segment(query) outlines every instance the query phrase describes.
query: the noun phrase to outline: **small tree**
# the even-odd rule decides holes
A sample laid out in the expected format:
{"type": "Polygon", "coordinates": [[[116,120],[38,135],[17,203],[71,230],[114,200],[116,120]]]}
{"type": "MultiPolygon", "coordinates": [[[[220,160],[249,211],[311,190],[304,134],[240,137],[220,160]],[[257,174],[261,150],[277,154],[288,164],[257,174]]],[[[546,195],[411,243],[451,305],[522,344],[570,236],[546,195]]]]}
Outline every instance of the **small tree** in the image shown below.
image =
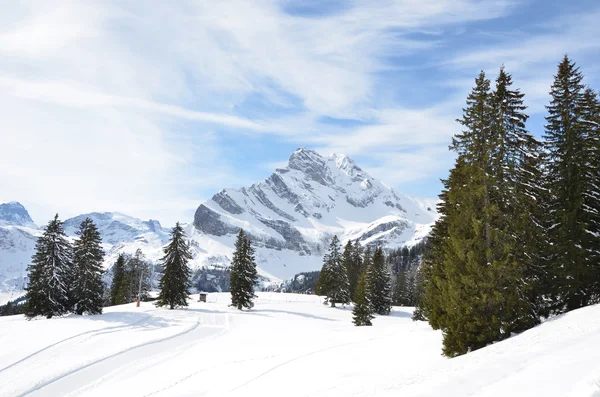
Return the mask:
{"type": "Polygon", "coordinates": [[[255,297],[254,292],[254,286],[258,277],[254,255],[254,250],[249,239],[245,235],[243,230],[240,230],[235,244],[235,248],[232,259],[230,276],[231,306],[241,310],[244,308],[251,309],[254,305],[252,301],[255,297]]]}
{"type": "Polygon", "coordinates": [[[187,299],[190,293],[188,289],[190,283],[191,271],[187,264],[192,258],[188,244],[185,241],[185,234],[178,221],[171,233],[171,240],[163,250],[165,254],[161,260],[163,271],[163,275],[159,283],[160,292],[157,301],[156,306],[169,306],[169,309],[173,309],[178,306],[187,306],[187,299]]]}
{"type": "Polygon", "coordinates": [[[373,319],[371,305],[366,294],[366,277],[365,273],[362,273],[357,285],[356,293],[354,299],[355,304],[353,310],[353,323],[357,326],[371,326],[372,324],[371,320],[373,319]]]}
{"type": "Polygon", "coordinates": [[[76,232],[80,239],[75,241],[74,246],[75,279],[73,291],[75,312],[80,315],[84,313],[95,314],[102,314],[102,308],[104,289],[104,285],[102,279],[104,253],[101,246],[101,239],[100,234],[96,226],[90,218],[86,218],[80,225],[80,230],[76,232]]]}

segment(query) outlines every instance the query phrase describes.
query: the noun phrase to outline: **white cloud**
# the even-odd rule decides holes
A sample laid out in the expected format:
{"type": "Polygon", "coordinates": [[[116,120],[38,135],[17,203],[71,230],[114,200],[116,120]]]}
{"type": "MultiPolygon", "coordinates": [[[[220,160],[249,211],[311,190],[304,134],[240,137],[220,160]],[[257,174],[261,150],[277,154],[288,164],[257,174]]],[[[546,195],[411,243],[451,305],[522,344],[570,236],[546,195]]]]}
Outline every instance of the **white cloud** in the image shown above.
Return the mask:
{"type": "MultiPolygon", "coordinates": [[[[0,185],[5,199],[28,201],[39,222],[56,210],[68,216],[90,210],[116,210],[146,217],[160,213],[168,223],[181,219],[214,189],[246,182],[242,177],[236,177],[216,133],[270,134],[302,146],[312,145],[324,151],[338,151],[363,158],[390,183],[398,183],[429,176],[448,163],[450,155],[443,156],[449,138],[457,129],[454,110],[460,107],[455,97],[442,99],[425,108],[401,108],[393,101],[378,73],[401,66],[389,65],[385,57],[403,57],[441,46],[445,27],[501,17],[515,8],[515,1],[353,0],[341,12],[313,17],[286,14],[281,2],[264,0],[181,1],[177,2],[69,1],[52,2],[40,1],[13,2],[0,13],[0,103],[2,111],[0,158],[0,185]],[[251,94],[260,95],[273,105],[296,110],[283,116],[267,113],[256,119],[236,110],[251,94]],[[318,123],[321,116],[361,119],[367,126],[343,128],[318,123]],[[194,123],[193,134],[178,125],[181,120],[194,123]],[[415,39],[413,33],[426,33],[427,38],[415,39]]],[[[533,45],[545,48],[551,40],[533,41],[520,52],[510,52],[508,45],[460,55],[453,63],[459,69],[481,62],[518,62],[533,45]]],[[[582,43],[582,52],[594,44],[582,43]]],[[[539,50],[541,59],[552,56],[539,50]]]]}

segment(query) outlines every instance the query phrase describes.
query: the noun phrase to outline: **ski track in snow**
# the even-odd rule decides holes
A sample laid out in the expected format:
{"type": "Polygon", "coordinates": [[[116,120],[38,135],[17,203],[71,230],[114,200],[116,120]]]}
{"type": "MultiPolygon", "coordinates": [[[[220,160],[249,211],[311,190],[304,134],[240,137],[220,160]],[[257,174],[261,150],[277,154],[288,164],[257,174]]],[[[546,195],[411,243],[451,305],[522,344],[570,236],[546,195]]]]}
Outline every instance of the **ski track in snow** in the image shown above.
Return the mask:
{"type": "Polygon", "coordinates": [[[61,340],[36,351],[21,359],[1,369],[0,370],[0,374],[5,371],[18,365],[42,353],[58,346],[69,341],[85,336],[89,336],[89,338],[100,335],[119,331],[130,328],[148,320],[152,316],[146,313],[144,317],[132,323],[118,326],[112,326],[83,332],[61,340]]]}
{"type": "MultiPolygon", "coordinates": [[[[198,321],[191,327],[179,333],[163,338],[146,342],[126,349],[94,361],[85,365],[57,376],[33,387],[16,397],[33,396],[52,396],[65,395],[65,387],[73,391],[67,395],[71,395],[90,384],[90,380],[100,377],[102,381],[106,380],[110,374],[117,372],[119,368],[139,361],[143,358],[160,355],[187,344],[197,342],[196,336],[200,336],[204,339],[203,331],[213,331],[218,328],[212,326],[206,327],[201,327],[200,316],[198,316],[198,321]],[[63,380],[66,385],[62,385],[63,380]]],[[[228,321],[225,321],[225,328],[214,336],[224,333],[228,328],[228,321]]],[[[94,386],[99,382],[93,382],[94,386]]]]}
{"type": "Polygon", "coordinates": [[[319,349],[305,354],[299,355],[290,359],[280,363],[272,367],[242,384],[230,390],[222,395],[226,395],[234,392],[251,383],[276,370],[284,366],[296,361],[321,353],[338,348],[346,346],[364,343],[381,338],[377,337],[363,341],[359,341],[340,344],[330,346],[319,349]]]}
{"type": "Polygon", "coordinates": [[[600,305],[579,310],[557,317],[521,334],[458,358],[448,359],[441,357],[441,332],[432,330],[426,323],[410,321],[411,308],[394,308],[390,316],[375,316],[373,327],[353,327],[349,308],[335,310],[322,305],[318,296],[260,293],[253,310],[240,312],[229,307],[229,294],[211,294],[208,303],[191,302],[186,310],[166,310],[145,302],[140,309],[133,305],[108,308],[105,315],[79,318],[70,317],[28,322],[21,316],[0,320],[0,339],[9,340],[10,348],[2,364],[9,363],[0,374],[0,397],[98,397],[127,395],[131,397],[238,396],[341,397],[358,396],[397,397],[499,397],[509,395],[513,397],[600,397],[600,305]],[[32,347],[27,342],[39,334],[41,339],[32,347]],[[118,322],[125,325],[105,326],[107,321],[118,322]]]}

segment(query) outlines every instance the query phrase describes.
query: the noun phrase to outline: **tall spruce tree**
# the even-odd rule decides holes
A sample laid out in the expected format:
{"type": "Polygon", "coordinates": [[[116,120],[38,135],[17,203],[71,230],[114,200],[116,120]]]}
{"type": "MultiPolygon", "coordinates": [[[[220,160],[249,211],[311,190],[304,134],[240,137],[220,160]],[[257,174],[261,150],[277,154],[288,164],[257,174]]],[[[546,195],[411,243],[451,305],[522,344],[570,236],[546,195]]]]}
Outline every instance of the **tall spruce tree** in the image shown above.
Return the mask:
{"type": "Polygon", "coordinates": [[[357,240],[355,244],[350,240],[349,240],[345,246],[342,256],[343,265],[346,270],[348,276],[349,284],[349,289],[350,297],[354,297],[360,275],[360,269],[361,263],[360,254],[356,254],[360,252],[360,246],[357,240]],[[359,245],[358,248],[354,245],[359,245]]]}
{"type": "Polygon", "coordinates": [[[581,120],[585,132],[586,144],[586,185],[584,189],[584,206],[588,214],[587,233],[586,238],[588,246],[589,269],[590,279],[586,286],[589,304],[600,303],[600,99],[596,93],[588,87],[584,92],[582,101],[581,120]]]}
{"type": "Polygon", "coordinates": [[[508,335],[528,329],[539,323],[539,317],[542,311],[539,306],[540,302],[535,297],[541,289],[541,284],[546,278],[540,266],[543,230],[538,215],[533,207],[535,200],[542,198],[540,186],[538,163],[540,143],[524,128],[529,115],[525,114],[524,95],[519,90],[512,87],[512,76],[502,67],[496,81],[495,89],[491,97],[493,113],[492,128],[491,162],[489,170],[494,173],[491,182],[490,201],[493,205],[492,263],[496,270],[496,289],[504,290],[503,301],[495,314],[502,321],[501,331],[503,335],[508,335]]]}
{"type": "Polygon", "coordinates": [[[353,315],[353,323],[357,326],[371,326],[372,322],[371,321],[374,317],[372,313],[372,306],[368,299],[367,295],[366,286],[366,274],[363,272],[359,278],[357,286],[355,295],[353,298],[354,302],[353,315]]]}
{"type": "Polygon", "coordinates": [[[101,236],[96,226],[90,218],[86,218],[81,224],[79,229],[76,233],[79,237],[74,243],[74,267],[75,271],[74,292],[74,304],[75,312],[80,315],[84,313],[93,314],[101,314],[102,310],[104,290],[104,285],[102,280],[104,252],[101,246],[101,236]]]}
{"type": "Polygon", "coordinates": [[[340,245],[338,237],[334,235],[330,244],[328,253],[324,257],[324,263],[321,272],[319,283],[320,292],[326,296],[326,302],[330,303],[333,308],[337,303],[347,304],[350,302],[349,287],[349,282],[346,268],[343,263],[342,256],[340,253],[340,245]]]}
{"type": "Polygon", "coordinates": [[[598,170],[594,168],[589,155],[594,152],[595,140],[589,133],[589,125],[584,118],[586,111],[583,81],[583,76],[578,67],[566,55],[559,65],[550,93],[552,98],[547,108],[548,113],[544,136],[546,153],[545,160],[545,186],[549,192],[548,210],[550,215],[550,226],[548,234],[551,243],[550,262],[555,272],[554,283],[556,287],[557,303],[554,308],[557,312],[573,310],[593,302],[592,286],[595,280],[596,256],[599,247],[598,236],[594,231],[597,227],[598,170]]]}
{"type": "Polygon", "coordinates": [[[111,306],[127,303],[126,298],[124,292],[125,267],[126,261],[125,256],[122,252],[118,257],[112,269],[113,275],[110,291],[109,301],[111,306]]]}
{"type": "Polygon", "coordinates": [[[178,221],[171,233],[171,240],[163,249],[164,255],[161,259],[163,274],[159,282],[159,286],[160,292],[155,306],[169,306],[169,310],[176,307],[187,306],[187,300],[190,293],[188,289],[190,284],[191,271],[187,263],[193,258],[185,238],[185,233],[178,221]]]}
{"type": "Polygon", "coordinates": [[[388,315],[391,310],[392,300],[391,277],[390,272],[388,271],[383,251],[381,247],[377,247],[374,253],[372,263],[366,271],[367,295],[369,301],[373,309],[374,313],[381,315],[388,315]]]}
{"type": "Polygon", "coordinates": [[[249,239],[246,236],[243,230],[240,230],[235,244],[235,248],[231,264],[230,278],[231,306],[241,310],[244,308],[250,309],[254,306],[253,302],[254,296],[254,286],[258,278],[254,256],[254,250],[249,239]]]}
{"type": "Polygon", "coordinates": [[[70,308],[70,298],[71,294],[69,283],[73,278],[73,255],[72,248],[64,233],[63,222],[59,221],[58,214],[47,225],[42,236],[36,241],[36,251],[32,258],[32,264],[27,267],[29,282],[26,288],[26,304],[24,312],[27,317],[44,316],[48,318],[68,312],[70,308]]]}

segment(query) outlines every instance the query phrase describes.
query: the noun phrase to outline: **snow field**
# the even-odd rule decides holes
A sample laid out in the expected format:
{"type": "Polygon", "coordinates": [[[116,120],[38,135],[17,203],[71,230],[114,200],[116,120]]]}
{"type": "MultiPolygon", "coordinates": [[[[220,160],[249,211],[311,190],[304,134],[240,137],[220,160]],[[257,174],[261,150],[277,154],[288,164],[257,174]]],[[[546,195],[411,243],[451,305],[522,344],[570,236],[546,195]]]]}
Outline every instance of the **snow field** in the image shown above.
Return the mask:
{"type": "Polygon", "coordinates": [[[545,396],[600,397],[600,305],[569,313],[508,340],[455,359],[441,357],[441,333],[433,330],[424,322],[412,322],[410,308],[394,308],[391,317],[375,317],[374,327],[353,327],[350,308],[328,308],[317,296],[291,294],[259,293],[253,311],[239,312],[228,307],[229,294],[209,294],[207,303],[196,302],[197,295],[193,296],[187,309],[169,311],[144,302],[139,309],[133,304],[107,308],[104,315],[26,321],[22,316],[0,318],[0,396],[281,396],[545,396]]]}

